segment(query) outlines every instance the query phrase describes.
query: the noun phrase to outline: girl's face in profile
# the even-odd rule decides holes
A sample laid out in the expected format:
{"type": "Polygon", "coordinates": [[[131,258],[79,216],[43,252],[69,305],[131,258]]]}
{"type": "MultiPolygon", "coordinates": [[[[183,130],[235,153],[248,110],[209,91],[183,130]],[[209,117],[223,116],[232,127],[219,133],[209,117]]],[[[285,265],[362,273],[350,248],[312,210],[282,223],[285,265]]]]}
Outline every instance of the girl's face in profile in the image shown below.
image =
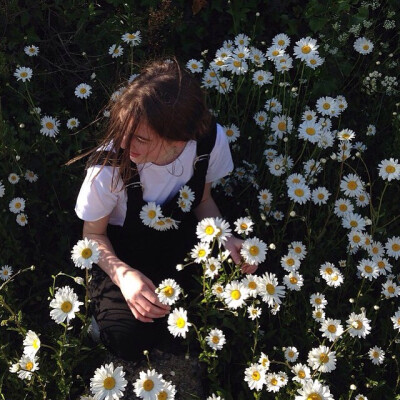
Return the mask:
{"type": "MultiPolygon", "coordinates": [[[[131,161],[137,164],[142,164],[148,162],[158,165],[167,165],[179,156],[186,142],[176,141],[168,141],[159,136],[155,131],[150,128],[146,122],[141,121],[138,125],[136,130],[131,139],[129,150],[131,161]]],[[[127,148],[126,140],[124,139],[121,145],[123,149],[127,148]]]]}

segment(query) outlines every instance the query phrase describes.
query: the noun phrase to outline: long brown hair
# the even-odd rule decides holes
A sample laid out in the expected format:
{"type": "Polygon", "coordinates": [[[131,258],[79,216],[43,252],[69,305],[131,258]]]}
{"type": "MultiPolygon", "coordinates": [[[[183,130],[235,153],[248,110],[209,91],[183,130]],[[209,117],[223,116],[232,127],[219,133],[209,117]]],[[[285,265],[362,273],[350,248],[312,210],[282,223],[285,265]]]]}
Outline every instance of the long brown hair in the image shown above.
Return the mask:
{"type": "Polygon", "coordinates": [[[212,117],[206,105],[204,93],[196,79],[175,60],[154,61],[144,67],[139,75],[125,89],[115,102],[109,102],[110,116],[107,124],[105,135],[98,146],[84,155],[92,154],[87,163],[87,167],[95,165],[109,165],[119,168],[119,175],[125,186],[136,171],[132,169],[129,154],[129,145],[125,149],[121,149],[122,141],[129,144],[139,123],[144,120],[159,136],[168,141],[182,141],[197,140],[207,134],[210,128],[212,117]]]}

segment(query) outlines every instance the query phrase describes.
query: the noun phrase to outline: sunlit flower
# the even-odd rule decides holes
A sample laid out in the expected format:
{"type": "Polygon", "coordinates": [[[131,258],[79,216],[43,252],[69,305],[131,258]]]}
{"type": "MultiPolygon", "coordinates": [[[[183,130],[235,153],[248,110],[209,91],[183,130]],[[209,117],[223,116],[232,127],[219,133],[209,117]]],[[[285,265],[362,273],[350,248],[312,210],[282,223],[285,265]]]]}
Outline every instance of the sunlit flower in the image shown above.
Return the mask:
{"type": "Polygon", "coordinates": [[[279,374],[275,373],[267,373],[265,377],[266,383],[266,388],[268,392],[277,392],[279,391],[281,387],[281,383],[279,374]]]}
{"type": "Polygon", "coordinates": [[[204,218],[204,219],[200,221],[197,225],[196,230],[196,234],[198,239],[204,242],[212,242],[216,236],[218,232],[215,222],[216,221],[212,218],[204,218]]]}
{"type": "Polygon", "coordinates": [[[123,52],[124,49],[119,45],[113,44],[114,45],[110,46],[108,54],[112,56],[112,58],[116,58],[122,56],[123,52]]]}
{"type": "Polygon", "coordinates": [[[211,257],[207,259],[205,263],[205,276],[211,278],[213,278],[217,276],[221,267],[221,263],[220,262],[217,258],[213,257],[211,257]]]}
{"type": "Polygon", "coordinates": [[[299,291],[303,285],[304,281],[302,275],[301,275],[295,271],[293,271],[283,277],[283,281],[286,286],[289,290],[299,291]]]}
{"type": "Polygon", "coordinates": [[[320,328],[320,332],[322,332],[322,336],[333,342],[334,341],[343,334],[344,331],[340,320],[330,319],[332,318],[326,318],[322,323],[320,328]]]}
{"type": "Polygon", "coordinates": [[[0,269],[0,279],[4,281],[7,281],[12,276],[13,270],[11,266],[7,265],[3,265],[0,269]]]}
{"type": "Polygon", "coordinates": [[[374,365],[381,365],[383,362],[385,357],[385,353],[380,347],[376,346],[375,346],[371,348],[370,349],[368,353],[370,359],[374,365]]]}
{"type": "Polygon", "coordinates": [[[321,346],[312,349],[308,354],[308,364],[313,370],[317,370],[320,372],[330,372],[336,369],[336,354],[334,351],[330,351],[329,347],[321,345],[321,346]]]}
{"type": "Polygon", "coordinates": [[[310,304],[314,307],[322,308],[323,309],[327,305],[327,301],[324,295],[318,292],[313,294],[310,297],[310,304]]]}
{"type": "Polygon", "coordinates": [[[292,371],[294,374],[293,380],[303,385],[307,380],[311,378],[311,372],[309,367],[308,367],[304,364],[299,363],[295,365],[294,365],[292,369],[292,371]]]}
{"type": "Polygon", "coordinates": [[[181,307],[173,310],[168,317],[168,329],[171,334],[175,337],[179,336],[185,338],[190,326],[192,325],[187,319],[187,311],[181,307]]]}
{"type": "Polygon", "coordinates": [[[400,309],[398,309],[396,313],[395,313],[393,317],[391,317],[391,322],[392,320],[393,324],[394,329],[398,329],[400,332],[400,309]]]}
{"type": "Polygon", "coordinates": [[[76,87],[74,93],[76,97],[84,99],[88,98],[91,94],[92,88],[91,86],[85,83],[82,83],[77,86],[76,87]]]}
{"type": "Polygon", "coordinates": [[[32,45],[24,47],[24,53],[31,57],[33,56],[37,56],[39,53],[39,49],[38,47],[34,45],[32,45]]]}
{"type": "Polygon", "coordinates": [[[40,348],[41,342],[37,334],[31,330],[30,329],[27,333],[23,342],[24,350],[24,354],[28,356],[29,357],[34,357],[37,352],[40,348]]]}
{"type": "Polygon", "coordinates": [[[386,252],[388,256],[395,258],[397,260],[400,256],[400,237],[396,236],[394,236],[390,238],[389,237],[385,245],[386,252]]]}
{"type": "Polygon", "coordinates": [[[276,304],[281,304],[282,302],[281,298],[285,297],[285,286],[278,286],[278,280],[274,274],[266,272],[260,277],[259,286],[260,288],[259,293],[263,301],[267,303],[271,308],[276,304]]]}
{"type": "Polygon", "coordinates": [[[312,318],[318,322],[323,322],[325,319],[325,314],[324,309],[320,307],[315,307],[312,313],[312,318]]]}
{"type": "Polygon", "coordinates": [[[365,338],[370,332],[371,331],[370,320],[366,318],[364,313],[358,314],[352,312],[346,322],[347,322],[348,333],[353,337],[365,338]]]}
{"type": "Polygon", "coordinates": [[[196,263],[200,263],[206,261],[207,256],[209,255],[211,250],[210,249],[208,243],[202,242],[198,243],[200,244],[195,245],[191,252],[191,256],[194,260],[196,263]]]}
{"type": "Polygon", "coordinates": [[[163,217],[161,209],[161,207],[154,202],[150,202],[145,205],[142,208],[140,212],[140,217],[144,225],[151,227],[153,225],[158,221],[158,219],[163,217]]]}
{"type": "Polygon", "coordinates": [[[255,265],[264,261],[266,256],[267,246],[264,242],[257,238],[249,238],[242,243],[242,247],[240,251],[241,256],[244,258],[245,262],[251,265],[255,265]]]}
{"type": "Polygon", "coordinates": [[[295,362],[297,359],[299,355],[299,353],[296,347],[290,346],[285,349],[284,354],[285,357],[288,362],[295,362]]]}
{"type": "Polygon", "coordinates": [[[382,284],[382,293],[386,298],[390,298],[397,297],[400,295],[400,286],[399,286],[394,282],[392,280],[388,279],[385,283],[382,284]]]}
{"type": "Polygon", "coordinates": [[[139,31],[135,31],[137,32],[130,33],[126,33],[122,35],[121,39],[126,43],[132,46],[136,46],[140,44],[141,42],[141,32],[139,31]]]}
{"type": "Polygon", "coordinates": [[[369,40],[364,37],[360,37],[356,39],[353,46],[356,51],[361,54],[364,55],[371,53],[374,47],[373,43],[369,40]]]}
{"type": "Polygon", "coordinates": [[[259,289],[259,277],[251,274],[247,274],[242,278],[241,282],[248,291],[250,297],[256,297],[258,293],[259,289]]]}
{"type": "Polygon", "coordinates": [[[25,207],[25,200],[22,198],[19,197],[12,199],[9,204],[9,210],[13,213],[19,213],[24,211],[25,207]]]}
{"type": "Polygon", "coordinates": [[[80,123],[78,119],[74,117],[73,117],[67,120],[67,128],[71,130],[76,128],[78,127],[80,123]]]}
{"type": "Polygon", "coordinates": [[[328,386],[324,386],[320,381],[316,380],[309,379],[304,383],[302,387],[297,390],[299,394],[295,396],[295,400],[335,400],[330,392],[330,391],[328,386]]]}
{"type": "Polygon", "coordinates": [[[237,309],[245,304],[245,300],[249,297],[249,293],[247,288],[239,281],[233,280],[225,286],[223,297],[228,308],[237,309]]]}
{"type": "Polygon", "coordinates": [[[260,391],[265,383],[266,383],[265,376],[265,369],[259,366],[261,365],[254,363],[253,363],[248,367],[246,368],[244,374],[245,374],[244,381],[247,382],[250,389],[260,391]]]}
{"type": "Polygon", "coordinates": [[[32,79],[33,72],[31,68],[27,67],[18,67],[15,72],[14,75],[17,79],[17,81],[22,80],[22,82],[30,81],[31,77],[32,79]]]}
{"type": "Polygon", "coordinates": [[[50,303],[50,307],[54,309],[50,313],[51,318],[57,323],[61,325],[66,319],[68,324],[75,316],[75,313],[79,311],[79,306],[83,304],[82,302],[78,301],[78,296],[74,292],[68,285],[57,290],[53,298],[50,303]]]}
{"type": "Polygon", "coordinates": [[[355,136],[355,132],[351,130],[346,128],[347,129],[343,129],[337,133],[337,138],[342,141],[351,141],[355,136]]]}
{"type": "Polygon", "coordinates": [[[173,305],[178,299],[181,292],[181,288],[180,287],[176,282],[175,280],[171,279],[166,279],[161,282],[156,290],[160,302],[166,305],[173,305]]]}
{"type": "Polygon", "coordinates": [[[301,262],[300,258],[295,254],[291,252],[288,252],[290,253],[286,255],[281,257],[281,261],[280,262],[282,267],[288,272],[293,272],[299,269],[301,262]]]}
{"type": "Polygon", "coordinates": [[[106,364],[96,369],[94,375],[90,380],[90,388],[93,395],[96,400],[107,400],[118,399],[122,397],[124,391],[128,381],[124,378],[125,374],[121,366],[114,369],[112,361],[110,364],[106,364]]]}
{"type": "Polygon", "coordinates": [[[43,135],[51,137],[55,137],[58,133],[59,131],[60,121],[55,118],[46,115],[46,116],[42,117],[41,119],[41,123],[42,129],[41,127],[40,131],[43,135]]]}
{"type": "Polygon", "coordinates": [[[85,237],[84,239],[78,241],[74,246],[71,252],[71,258],[74,263],[76,267],[84,269],[84,268],[89,269],[91,268],[93,263],[97,263],[99,261],[100,253],[97,242],[93,240],[89,239],[85,237]]]}
{"type": "Polygon", "coordinates": [[[136,395],[142,399],[147,400],[154,400],[158,398],[156,397],[162,389],[164,385],[164,381],[161,374],[159,374],[154,370],[147,370],[147,372],[141,371],[139,374],[139,378],[135,381],[134,386],[134,391],[136,395]]]}
{"type": "Polygon", "coordinates": [[[235,228],[234,230],[239,234],[243,234],[247,235],[253,231],[253,227],[254,223],[249,217],[241,217],[243,218],[239,218],[234,222],[235,228]]]}
{"type": "Polygon", "coordinates": [[[203,65],[202,61],[194,60],[196,59],[192,59],[187,62],[186,67],[193,73],[201,73],[203,70],[203,65]]]}
{"type": "Polygon", "coordinates": [[[378,166],[379,172],[379,176],[383,179],[389,181],[395,179],[399,180],[400,178],[400,165],[397,159],[389,158],[391,159],[386,159],[382,161],[381,162],[378,166]]]}
{"type": "Polygon", "coordinates": [[[157,396],[156,400],[173,400],[175,399],[176,391],[175,385],[173,385],[169,382],[168,381],[164,381],[161,389],[157,396]]]}
{"type": "Polygon", "coordinates": [[[206,341],[209,346],[214,350],[221,350],[224,345],[226,342],[225,336],[222,331],[216,328],[215,328],[211,330],[210,330],[209,334],[206,337],[206,341]]]}
{"type": "Polygon", "coordinates": [[[15,372],[16,372],[19,378],[23,380],[29,380],[32,378],[33,372],[38,370],[39,368],[37,356],[32,356],[32,357],[24,354],[19,361],[15,372]]]}
{"type": "Polygon", "coordinates": [[[260,307],[256,307],[251,305],[247,309],[248,317],[252,320],[254,320],[260,317],[262,312],[262,310],[260,307]]]}

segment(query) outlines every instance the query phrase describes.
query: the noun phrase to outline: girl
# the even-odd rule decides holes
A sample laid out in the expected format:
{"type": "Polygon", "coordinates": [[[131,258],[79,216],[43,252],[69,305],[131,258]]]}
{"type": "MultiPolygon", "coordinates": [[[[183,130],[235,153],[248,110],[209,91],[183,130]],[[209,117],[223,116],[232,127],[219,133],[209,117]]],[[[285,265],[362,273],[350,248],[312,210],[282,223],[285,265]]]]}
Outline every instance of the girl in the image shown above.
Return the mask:
{"type": "MultiPolygon", "coordinates": [[[[90,289],[92,311],[99,327],[101,340],[111,352],[127,360],[137,359],[144,349],[148,350],[158,344],[161,338],[169,335],[164,318],[171,308],[160,303],[155,292],[156,286],[164,278],[174,278],[184,287],[191,284],[193,270],[176,271],[176,267],[196,243],[195,233],[196,222],[206,217],[217,217],[221,214],[211,194],[211,183],[231,172],[233,165],[228,143],[222,127],[217,125],[206,106],[203,92],[195,79],[174,60],[149,64],[111,106],[109,122],[105,138],[92,154],[88,164],[87,173],[78,197],[75,212],[84,221],[83,236],[97,241],[101,255],[98,265],[93,267],[90,289]]],[[[231,236],[225,245],[235,263],[240,264],[241,239],[231,236]]],[[[257,266],[243,265],[242,272],[253,273],[257,266]]]]}

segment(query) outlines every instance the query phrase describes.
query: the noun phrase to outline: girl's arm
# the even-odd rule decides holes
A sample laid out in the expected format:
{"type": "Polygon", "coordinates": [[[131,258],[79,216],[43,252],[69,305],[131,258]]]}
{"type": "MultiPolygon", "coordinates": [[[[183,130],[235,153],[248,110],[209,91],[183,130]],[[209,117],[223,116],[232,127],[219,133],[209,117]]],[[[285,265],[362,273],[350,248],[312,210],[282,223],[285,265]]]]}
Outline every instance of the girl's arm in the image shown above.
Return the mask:
{"type": "Polygon", "coordinates": [[[169,312],[170,307],[162,304],[155,293],[156,288],[151,280],[139,271],[133,268],[118,258],[107,235],[107,230],[109,215],[96,221],[85,221],[83,228],[83,236],[93,240],[97,242],[100,253],[100,258],[97,264],[109,276],[113,283],[119,287],[127,303],[135,318],[143,322],[153,322],[153,318],[158,318],[163,317],[169,312]]]}
{"type": "MultiPolygon", "coordinates": [[[[211,183],[206,183],[205,185],[202,199],[199,205],[193,210],[198,220],[200,221],[205,218],[210,217],[221,217],[220,211],[213,198],[211,194],[211,183]]],[[[224,245],[225,248],[229,251],[232,258],[235,264],[241,264],[241,258],[240,251],[243,241],[243,240],[232,235],[228,239],[224,245]]],[[[257,270],[258,266],[256,265],[251,265],[244,263],[241,267],[242,272],[247,273],[253,273],[257,270]]]]}

